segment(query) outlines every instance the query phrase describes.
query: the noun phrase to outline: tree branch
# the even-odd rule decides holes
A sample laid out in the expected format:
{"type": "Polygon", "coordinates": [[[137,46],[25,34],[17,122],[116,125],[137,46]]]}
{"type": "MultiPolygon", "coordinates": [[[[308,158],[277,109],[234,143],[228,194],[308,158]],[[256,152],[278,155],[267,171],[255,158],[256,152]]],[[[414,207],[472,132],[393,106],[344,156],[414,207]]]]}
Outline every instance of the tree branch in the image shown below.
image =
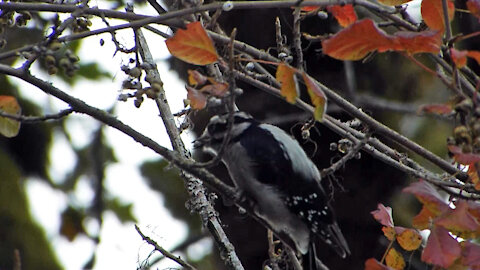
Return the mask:
{"type": "MultiPolygon", "coordinates": [[[[206,196],[206,191],[203,186],[202,182],[183,172],[182,175],[188,188],[187,189],[191,199],[191,204],[198,212],[204,224],[209,230],[221,251],[225,256],[221,256],[229,268],[234,269],[243,270],[243,266],[235,252],[234,247],[229,240],[222,228],[215,210],[206,196]]],[[[159,89],[158,97],[155,101],[168,134],[174,150],[184,159],[190,159],[190,154],[181,139],[179,130],[176,125],[173,114],[167,101],[163,87],[159,89]]],[[[144,63],[149,64],[152,68],[147,70],[147,76],[150,76],[161,83],[160,75],[155,66],[155,63],[149,50],[148,45],[141,31],[137,29],[138,43],[139,51],[144,63]]]]}
{"type": "Polygon", "coordinates": [[[59,113],[42,116],[33,116],[15,115],[4,112],[0,110],[0,116],[12,119],[20,122],[26,124],[34,124],[51,120],[60,120],[64,117],[70,114],[75,111],[74,110],[70,108],[60,111],[59,113]]]}
{"type": "Polygon", "coordinates": [[[184,261],[178,256],[178,257],[172,254],[165,249],[159,245],[153,240],[147,236],[144,235],[137,225],[135,225],[135,228],[142,238],[145,241],[154,247],[154,249],[158,251],[166,257],[176,262],[180,265],[186,269],[192,270],[196,270],[196,268],[184,261]]]}

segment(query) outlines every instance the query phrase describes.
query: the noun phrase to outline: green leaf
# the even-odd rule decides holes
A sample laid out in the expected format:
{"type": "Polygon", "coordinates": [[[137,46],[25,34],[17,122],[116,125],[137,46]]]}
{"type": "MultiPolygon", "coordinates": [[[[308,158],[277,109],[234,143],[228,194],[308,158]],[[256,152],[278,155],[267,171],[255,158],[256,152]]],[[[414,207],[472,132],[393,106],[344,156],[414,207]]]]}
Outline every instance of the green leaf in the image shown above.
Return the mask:
{"type": "Polygon", "coordinates": [[[81,69],[77,70],[76,75],[81,76],[88,79],[95,80],[101,79],[104,78],[110,78],[112,77],[110,73],[106,71],[100,69],[98,63],[92,62],[93,63],[82,64],[81,63],[80,68],[81,69]]]}
{"type": "Polygon", "coordinates": [[[131,203],[123,203],[117,198],[113,198],[115,199],[111,199],[106,202],[106,209],[110,210],[115,213],[115,214],[119,219],[122,223],[129,222],[127,221],[137,222],[136,219],[133,214],[132,211],[133,204],[131,203]]]}
{"type": "Polygon", "coordinates": [[[201,229],[200,219],[195,215],[191,215],[189,211],[184,207],[189,198],[185,189],[185,185],[183,180],[180,176],[179,170],[170,166],[168,162],[164,160],[159,160],[157,161],[152,161],[146,162],[141,165],[141,173],[147,180],[149,185],[155,190],[161,192],[165,199],[164,204],[165,206],[175,218],[181,219],[187,223],[190,229],[191,234],[199,233],[201,229]]]}

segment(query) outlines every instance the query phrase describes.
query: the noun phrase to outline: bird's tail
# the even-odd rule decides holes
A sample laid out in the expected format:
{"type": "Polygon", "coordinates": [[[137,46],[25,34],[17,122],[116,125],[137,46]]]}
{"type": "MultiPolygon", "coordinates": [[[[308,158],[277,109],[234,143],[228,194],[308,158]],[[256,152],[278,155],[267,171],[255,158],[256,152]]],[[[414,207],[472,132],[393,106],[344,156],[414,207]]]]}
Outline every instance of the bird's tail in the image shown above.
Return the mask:
{"type": "Polygon", "coordinates": [[[309,245],[308,251],[304,256],[303,254],[302,262],[303,270],[317,270],[322,269],[317,267],[316,260],[317,260],[315,244],[312,240],[311,243],[309,245]]]}
{"type": "Polygon", "coordinates": [[[316,251],[315,243],[312,241],[309,245],[309,247],[308,251],[302,258],[302,264],[303,270],[328,270],[328,268],[317,258],[316,251]]]}
{"type": "Polygon", "coordinates": [[[335,250],[337,254],[343,258],[344,258],[351,253],[348,245],[337,223],[334,223],[330,225],[329,226],[330,233],[328,238],[324,239],[323,240],[328,244],[335,250]]]}

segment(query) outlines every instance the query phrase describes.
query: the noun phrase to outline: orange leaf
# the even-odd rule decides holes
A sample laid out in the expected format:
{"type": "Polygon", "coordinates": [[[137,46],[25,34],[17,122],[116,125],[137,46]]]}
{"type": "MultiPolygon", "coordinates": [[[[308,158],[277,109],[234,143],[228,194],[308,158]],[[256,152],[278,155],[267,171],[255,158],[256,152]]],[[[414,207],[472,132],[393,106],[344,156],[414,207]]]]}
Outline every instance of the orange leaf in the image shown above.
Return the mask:
{"type": "Polygon", "coordinates": [[[373,258],[369,258],[365,263],[365,270],[388,270],[393,269],[389,267],[380,263],[380,262],[373,258]]]}
{"type": "Polygon", "coordinates": [[[200,22],[188,23],[186,30],[182,29],[178,30],[173,37],[166,40],[166,44],[168,49],[172,55],[188,63],[199,65],[205,65],[213,63],[218,60],[218,56],[212,41],[207,34],[200,22]]]}
{"type": "Polygon", "coordinates": [[[315,120],[322,122],[327,106],[327,98],[323,91],[316,82],[305,73],[302,74],[305,83],[312,103],[315,107],[314,116],[315,120]]]}
{"type": "Polygon", "coordinates": [[[407,187],[403,189],[403,192],[414,194],[417,198],[431,213],[436,214],[440,214],[444,212],[449,209],[448,205],[445,202],[443,198],[432,185],[425,181],[421,180],[411,184],[407,187]]]}
{"type": "Polygon", "coordinates": [[[412,225],[416,228],[420,230],[429,229],[431,224],[432,220],[440,214],[435,214],[430,211],[429,209],[424,206],[423,205],[422,209],[419,214],[413,218],[412,223],[412,225]]]}
{"type": "Polygon", "coordinates": [[[385,257],[386,265],[396,270],[401,270],[405,268],[405,261],[402,255],[393,248],[391,248],[388,252],[386,258],[385,257]]]}
{"type": "Polygon", "coordinates": [[[462,149],[460,147],[453,145],[447,145],[448,149],[454,156],[455,161],[461,164],[466,165],[470,165],[480,161],[480,155],[471,153],[463,153],[462,149]]]}
{"type": "Polygon", "coordinates": [[[480,162],[476,162],[474,163],[469,165],[467,173],[471,181],[474,185],[474,187],[476,190],[480,190],[480,174],[479,176],[480,168],[480,162]]]}
{"type": "Polygon", "coordinates": [[[477,63],[478,64],[480,65],[480,51],[467,51],[467,56],[474,59],[477,63]]]}
{"type": "Polygon", "coordinates": [[[327,6],[327,11],[331,13],[342,27],[346,27],[352,24],[356,21],[357,21],[357,16],[354,9],[352,4],[347,4],[345,5],[337,5],[327,6]]]}
{"type": "Polygon", "coordinates": [[[357,60],[361,59],[371,52],[378,51],[378,52],[395,51],[404,51],[410,54],[420,53],[425,52],[436,53],[440,50],[441,38],[436,32],[428,31],[418,32],[399,32],[394,35],[389,35],[379,28],[376,25],[371,19],[364,19],[354,23],[348,27],[340,31],[328,39],[322,42],[323,52],[331,57],[342,60],[357,60]]]}
{"type": "Polygon", "coordinates": [[[427,105],[423,105],[419,108],[419,112],[424,113],[429,113],[433,114],[442,115],[449,114],[453,112],[452,106],[449,104],[431,104],[427,105]]]}
{"type": "MultiPolygon", "coordinates": [[[[4,136],[9,138],[14,137],[19,134],[20,126],[20,122],[12,119],[0,116],[0,134],[4,136]]],[[[9,96],[0,96],[0,111],[13,115],[20,115],[21,109],[15,97],[9,96]]]]}
{"type": "Polygon", "coordinates": [[[188,83],[191,85],[195,87],[204,85],[207,81],[207,77],[195,70],[190,70],[189,68],[188,73],[188,83]]]}
{"type": "Polygon", "coordinates": [[[379,209],[370,212],[376,220],[382,224],[383,225],[389,227],[393,227],[394,225],[392,215],[392,208],[390,207],[385,207],[383,204],[379,203],[377,207],[379,209]]]}
{"type": "Polygon", "coordinates": [[[281,86],[281,95],[286,98],[287,101],[292,104],[296,102],[296,99],[298,95],[298,88],[297,81],[295,77],[295,69],[285,64],[280,64],[277,69],[276,74],[276,79],[280,82],[281,86]]]}
{"type": "Polygon", "coordinates": [[[434,226],[429,236],[426,247],[424,249],[421,257],[422,261],[432,264],[437,265],[443,268],[447,268],[454,263],[455,260],[461,256],[461,249],[459,243],[449,234],[448,230],[440,226],[434,226]]]}
{"type": "Polygon", "coordinates": [[[480,18],[480,0],[468,0],[466,4],[468,9],[475,17],[480,18]]]}
{"type": "Polygon", "coordinates": [[[459,200],[456,204],[456,209],[450,209],[440,217],[436,219],[435,224],[442,226],[447,229],[454,234],[463,238],[475,238],[479,236],[477,232],[480,232],[480,225],[476,219],[470,214],[468,204],[465,200],[459,200]]]}
{"type": "Polygon", "coordinates": [[[450,51],[452,61],[454,62],[457,67],[461,68],[465,66],[467,62],[467,55],[468,51],[464,50],[460,51],[455,49],[456,48],[451,48],[450,51]]]}
{"type": "Polygon", "coordinates": [[[374,51],[390,42],[385,33],[381,29],[377,28],[373,21],[369,19],[365,19],[359,21],[340,31],[328,39],[323,41],[322,42],[323,52],[331,57],[342,60],[358,60],[363,58],[369,53],[374,51]]]}
{"type": "MultiPolygon", "coordinates": [[[[444,20],[442,4],[442,0],[423,0],[421,6],[421,11],[422,17],[425,22],[430,29],[439,31],[443,34],[445,30],[445,24],[444,20]]],[[[449,22],[453,20],[455,8],[453,2],[448,0],[447,5],[448,3],[448,12],[449,22]]]]}
{"type": "Polygon", "coordinates": [[[188,91],[187,95],[187,99],[190,101],[190,105],[193,109],[200,110],[206,107],[207,101],[207,97],[201,92],[194,88],[187,86],[186,87],[187,91],[188,91]]]}
{"type": "Polygon", "coordinates": [[[408,251],[412,251],[418,249],[420,246],[422,241],[422,237],[419,233],[419,232],[413,229],[405,228],[405,230],[404,230],[400,233],[397,232],[397,236],[396,238],[399,244],[404,250],[408,251]]]}
{"type": "MultiPolygon", "coordinates": [[[[426,53],[436,53],[440,51],[441,39],[441,35],[439,32],[435,31],[411,32],[407,31],[402,31],[394,33],[393,37],[394,47],[386,49],[389,50],[400,51],[404,51],[409,54],[426,53]]],[[[382,52],[381,50],[378,51],[382,52]]]]}
{"type": "Polygon", "coordinates": [[[317,6],[303,6],[305,7],[301,7],[301,11],[308,12],[315,11],[319,9],[321,7],[317,6]]]}
{"type": "Polygon", "coordinates": [[[473,269],[478,269],[480,266],[480,245],[475,244],[467,241],[466,241],[461,244],[463,244],[462,259],[462,264],[468,266],[475,267],[477,267],[473,269]]]}

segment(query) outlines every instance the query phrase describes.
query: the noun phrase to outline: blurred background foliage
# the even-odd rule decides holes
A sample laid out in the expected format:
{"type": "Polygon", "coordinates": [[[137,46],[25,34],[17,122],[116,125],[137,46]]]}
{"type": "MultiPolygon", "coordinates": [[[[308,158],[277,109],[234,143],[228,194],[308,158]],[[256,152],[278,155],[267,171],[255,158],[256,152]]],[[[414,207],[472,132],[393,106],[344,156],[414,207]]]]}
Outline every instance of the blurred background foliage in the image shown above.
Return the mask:
{"type": "MultiPolygon", "coordinates": [[[[50,164],[49,151],[55,142],[53,134],[60,131],[70,141],[69,130],[62,121],[23,126],[18,136],[12,139],[0,138],[0,269],[13,269],[15,262],[14,250],[20,250],[23,269],[61,269],[43,230],[32,219],[26,202],[25,181],[43,181],[68,195],[81,177],[87,177],[96,194],[89,206],[67,205],[62,215],[62,223],[59,233],[72,240],[81,233],[99,242],[98,235],[88,235],[83,226],[87,217],[96,219],[100,224],[104,211],[111,211],[123,222],[135,222],[136,218],[132,213],[132,205],[123,203],[121,198],[111,197],[103,186],[105,168],[116,162],[114,146],[108,145],[101,125],[86,147],[78,149],[73,147],[77,162],[65,179],[52,180],[48,170],[50,164]]],[[[346,91],[345,63],[322,56],[320,43],[308,43],[304,39],[306,68],[312,76],[345,96],[381,122],[407,136],[442,157],[446,155],[445,138],[451,134],[452,123],[430,117],[417,117],[415,109],[409,113],[381,109],[362,103],[362,98],[376,98],[415,108],[422,104],[446,103],[451,95],[440,82],[401,55],[393,53],[377,54],[365,63],[351,63],[355,72],[355,90],[353,94],[346,91]]],[[[412,178],[362,153],[361,159],[350,161],[344,169],[336,173],[335,177],[324,180],[325,188],[334,195],[333,204],[338,215],[339,223],[351,247],[352,255],[343,261],[324,245],[320,256],[326,265],[334,265],[333,269],[361,268],[366,259],[372,257],[380,258],[387,243],[380,231],[380,227],[369,214],[380,203],[392,206],[396,225],[409,226],[413,215],[420,209],[410,195],[401,194],[401,190],[412,178]]],[[[340,157],[339,152],[330,150],[330,144],[342,139],[318,123],[309,141],[303,140],[300,135],[300,124],[309,119],[304,113],[283,101],[239,82],[245,93],[238,99],[238,108],[252,114],[259,120],[276,124],[294,134],[321,170],[340,157]]],[[[145,162],[140,169],[149,186],[163,195],[165,204],[175,218],[182,220],[188,225],[189,233],[184,245],[179,245],[178,250],[186,250],[188,246],[206,237],[197,215],[192,215],[185,207],[188,197],[178,171],[162,159],[145,162]]],[[[291,41],[291,10],[233,10],[220,16],[219,21],[228,34],[237,26],[237,38],[265,51],[275,47],[274,18],[280,16],[287,40],[291,41]]],[[[215,203],[226,231],[233,243],[246,269],[260,269],[267,258],[266,230],[247,216],[240,214],[236,208],[228,206],[219,199],[215,203]]],[[[33,22],[26,27],[6,27],[2,36],[7,42],[1,53],[41,40],[57,17],[48,18],[32,12],[33,22]]],[[[77,63],[75,76],[69,76],[61,69],[57,75],[72,86],[82,80],[99,80],[119,71],[104,71],[100,63],[83,63],[81,59],[77,63]]],[[[34,102],[21,97],[20,90],[4,76],[0,76],[0,94],[16,96],[25,115],[43,115],[42,110],[34,102]]],[[[301,30],[313,35],[335,32],[339,27],[332,18],[324,20],[313,16],[303,23],[301,30]]],[[[194,263],[201,269],[224,269],[223,263],[215,252],[198,260],[194,263]]],[[[210,115],[204,111],[192,115],[196,135],[202,130],[210,115]]],[[[465,16],[460,13],[454,21],[455,28],[470,32],[477,31],[465,16]]],[[[53,55],[59,61],[68,50],[75,55],[83,41],[71,42],[53,55]]],[[[170,65],[183,78],[186,74],[187,65],[171,58],[170,65]]],[[[329,115],[348,121],[350,117],[331,105],[329,115]]],[[[229,181],[225,168],[218,166],[213,170],[220,178],[229,181]]],[[[123,10],[125,1],[112,0],[112,8],[123,10]]],[[[479,48],[478,40],[461,43],[466,48],[479,48]]],[[[195,152],[197,158],[204,160],[209,158],[195,152]]],[[[464,6],[464,1],[456,1],[457,8],[464,6]]],[[[94,265],[94,256],[85,267],[94,265]]],[[[48,66],[44,64],[40,67],[48,72],[48,66]]],[[[145,1],[134,1],[143,5],[145,1]]],[[[473,67],[478,73],[478,65],[473,67]]]]}

